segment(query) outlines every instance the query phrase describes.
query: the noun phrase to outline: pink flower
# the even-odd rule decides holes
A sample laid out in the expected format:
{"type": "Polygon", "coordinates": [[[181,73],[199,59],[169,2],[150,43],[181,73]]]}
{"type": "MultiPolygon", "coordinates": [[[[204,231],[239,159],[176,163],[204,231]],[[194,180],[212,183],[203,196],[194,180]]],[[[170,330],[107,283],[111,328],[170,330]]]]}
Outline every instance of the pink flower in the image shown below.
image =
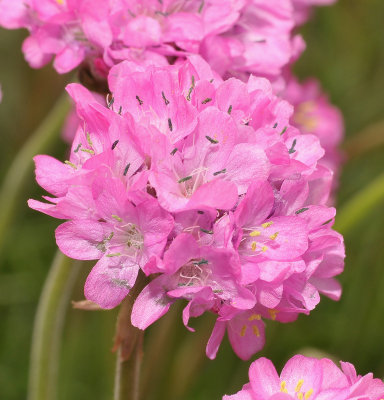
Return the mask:
{"type": "Polygon", "coordinates": [[[384,383],[378,379],[374,379],[371,373],[364,376],[357,376],[354,367],[348,363],[341,363],[342,369],[338,368],[330,359],[320,359],[311,358],[300,355],[296,355],[287,362],[279,376],[271,361],[265,358],[261,358],[252,363],[249,371],[250,383],[244,385],[243,389],[236,394],[229,396],[224,396],[222,400],[288,400],[292,399],[307,400],[355,400],[359,399],[380,400],[384,397],[384,383]]]}
{"type": "Polygon", "coordinates": [[[322,91],[318,82],[312,79],[308,80],[301,85],[295,78],[290,77],[283,95],[295,108],[295,111],[292,120],[292,124],[298,128],[301,132],[315,135],[319,138],[321,145],[325,150],[325,154],[319,163],[325,170],[332,171],[334,175],[333,182],[333,188],[337,187],[338,173],[342,159],[342,155],[339,146],[343,138],[344,134],[343,118],[339,110],[334,106],[330,104],[328,98],[322,91]]]}
{"type": "Polygon", "coordinates": [[[275,96],[268,80],[251,76],[246,83],[234,78],[222,81],[200,57],[194,56],[184,62],[168,67],[140,66],[126,61],[112,68],[108,77],[113,96],[108,97],[106,106],[79,84],[68,85],[67,89],[75,102],[80,123],[67,161],[63,163],[48,156],[35,156],[37,182],[52,195],[44,198],[48,203],[30,200],[30,207],[65,221],[55,232],[59,248],[71,258],[99,260],[89,275],[85,287],[85,296],[105,308],[113,308],[127,295],[140,270],[152,279],[135,301],[131,323],[143,330],[167,312],[173,303],[180,299],[188,300],[183,315],[183,321],[189,330],[189,319],[208,311],[218,317],[207,347],[207,356],[214,358],[226,330],[236,354],[246,360],[264,346],[264,321],[271,318],[285,323],[293,320],[301,313],[308,314],[320,302],[320,292],[336,300],[342,291],[334,277],[342,272],[344,255],[342,237],[331,229],[336,210],[323,206],[328,192],[319,182],[323,177],[319,165],[324,153],[318,138],[311,134],[303,134],[289,123],[293,112],[291,105],[275,96]]]}

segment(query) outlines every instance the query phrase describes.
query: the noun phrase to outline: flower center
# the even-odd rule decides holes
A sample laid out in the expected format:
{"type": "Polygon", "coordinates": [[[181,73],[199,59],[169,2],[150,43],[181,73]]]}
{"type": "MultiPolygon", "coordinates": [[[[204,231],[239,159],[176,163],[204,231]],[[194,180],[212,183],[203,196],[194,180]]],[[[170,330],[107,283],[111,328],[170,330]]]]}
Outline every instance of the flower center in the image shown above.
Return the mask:
{"type": "MultiPolygon", "coordinates": [[[[313,393],[313,389],[312,388],[305,392],[301,391],[304,381],[303,379],[299,379],[297,383],[295,390],[296,398],[299,400],[309,400],[311,397],[313,393]]],[[[289,393],[286,387],[286,381],[282,380],[281,383],[280,388],[280,392],[287,393],[289,393]]]]}

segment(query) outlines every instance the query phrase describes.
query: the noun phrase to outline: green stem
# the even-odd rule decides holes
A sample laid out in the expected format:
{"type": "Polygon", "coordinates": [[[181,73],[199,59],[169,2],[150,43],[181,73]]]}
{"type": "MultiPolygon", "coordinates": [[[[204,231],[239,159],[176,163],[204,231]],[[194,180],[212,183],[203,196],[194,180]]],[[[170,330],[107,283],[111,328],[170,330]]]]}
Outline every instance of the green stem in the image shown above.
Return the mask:
{"type": "Polygon", "coordinates": [[[334,228],[343,234],[348,232],[356,225],[363,220],[372,209],[374,207],[384,201],[384,173],[380,175],[361,190],[339,210],[334,228]]]}
{"type": "Polygon", "coordinates": [[[114,400],[140,400],[140,381],[143,352],[143,346],[144,332],[131,325],[131,314],[134,303],[138,295],[148,282],[148,280],[142,272],[140,272],[135,285],[124,300],[121,305],[118,318],[114,349],[118,349],[115,379],[114,396],[114,400]]]}
{"type": "Polygon", "coordinates": [[[122,348],[120,347],[117,354],[116,372],[115,381],[114,400],[140,400],[140,381],[141,369],[143,354],[143,337],[144,333],[142,330],[136,339],[135,346],[128,360],[124,360],[122,354],[122,348]]]}
{"type": "Polygon", "coordinates": [[[4,179],[0,192],[0,249],[3,244],[5,234],[12,219],[18,199],[33,166],[32,158],[39,153],[46,152],[56,140],[66,116],[70,108],[70,103],[67,95],[62,95],[48,115],[37,129],[29,138],[25,143],[13,161],[4,179]]]}
{"type": "Polygon", "coordinates": [[[58,361],[64,320],[71,293],[79,268],[78,263],[68,258],[58,251],[55,257],[42,291],[37,310],[34,326],[32,342],[29,379],[28,400],[53,400],[56,398],[58,361]]]}

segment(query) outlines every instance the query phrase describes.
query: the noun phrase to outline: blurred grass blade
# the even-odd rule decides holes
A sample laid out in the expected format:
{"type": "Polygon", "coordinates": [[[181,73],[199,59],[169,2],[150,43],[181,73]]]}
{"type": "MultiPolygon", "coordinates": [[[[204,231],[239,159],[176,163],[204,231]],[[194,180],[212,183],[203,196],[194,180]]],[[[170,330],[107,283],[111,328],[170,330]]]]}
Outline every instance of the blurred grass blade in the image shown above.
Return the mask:
{"type": "Polygon", "coordinates": [[[380,121],[370,125],[357,134],[346,140],[343,147],[349,159],[357,158],[363,156],[370,151],[375,150],[379,147],[384,145],[384,121],[380,121]]]}
{"type": "Polygon", "coordinates": [[[7,172],[0,190],[0,251],[4,241],[4,236],[11,221],[15,210],[15,206],[26,181],[29,176],[33,166],[33,157],[40,153],[46,152],[57,139],[66,116],[70,108],[70,104],[67,94],[63,94],[59,99],[42,123],[26,142],[21,149],[13,161],[7,172]]]}
{"type": "Polygon", "coordinates": [[[348,233],[351,229],[369,215],[370,211],[377,205],[384,202],[384,172],[362,189],[343,206],[339,210],[334,228],[341,233],[344,234],[348,233]]]}
{"type": "Polygon", "coordinates": [[[73,287],[81,262],[75,262],[57,251],[56,255],[43,288],[39,302],[35,319],[32,341],[30,366],[29,377],[28,400],[56,400],[58,362],[63,325],[68,304],[73,287]]]}

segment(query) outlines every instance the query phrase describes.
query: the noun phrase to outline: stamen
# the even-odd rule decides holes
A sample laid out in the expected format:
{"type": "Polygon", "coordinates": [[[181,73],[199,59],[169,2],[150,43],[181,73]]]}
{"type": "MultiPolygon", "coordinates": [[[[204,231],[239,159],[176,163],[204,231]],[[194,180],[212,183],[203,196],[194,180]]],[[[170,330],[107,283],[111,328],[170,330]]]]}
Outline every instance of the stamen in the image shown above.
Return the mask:
{"type": "Polygon", "coordinates": [[[278,125],[277,121],[273,126],[273,129],[276,129],[278,125]]]}
{"type": "Polygon", "coordinates": [[[112,257],[121,256],[121,253],[109,253],[111,254],[107,254],[106,257],[112,257]]]}
{"type": "Polygon", "coordinates": [[[166,106],[170,103],[169,101],[165,96],[164,92],[162,90],[162,97],[164,101],[166,106]]]}
{"type": "Polygon", "coordinates": [[[192,92],[195,87],[195,79],[193,75],[192,74],[191,81],[191,87],[190,87],[186,98],[188,102],[189,101],[191,100],[191,96],[192,92]]]}
{"type": "Polygon", "coordinates": [[[193,176],[189,176],[182,178],[179,180],[178,179],[178,183],[182,183],[187,181],[193,178],[191,177],[193,176]]]}
{"type": "Polygon", "coordinates": [[[268,313],[269,313],[272,320],[275,320],[276,319],[276,315],[277,315],[279,311],[274,309],[268,309],[268,313]]]}
{"type": "Polygon", "coordinates": [[[193,265],[199,265],[208,264],[208,260],[204,259],[201,259],[201,261],[193,263],[195,264],[193,265]]]}
{"type": "Polygon", "coordinates": [[[264,228],[264,229],[269,227],[273,225],[273,221],[268,221],[270,222],[266,222],[260,225],[264,228]]]}
{"type": "Polygon", "coordinates": [[[252,326],[253,333],[255,336],[260,337],[260,332],[257,326],[255,325],[252,326]]]}
{"type": "Polygon", "coordinates": [[[204,214],[204,211],[198,210],[200,211],[197,211],[198,214],[204,214]]]}
{"type": "Polygon", "coordinates": [[[313,389],[308,390],[305,394],[305,400],[308,400],[310,398],[313,393],[313,389]]]}
{"type": "Polygon", "coordinates": [[[143,102],[137,94],[136,97],[136,98],[139,103],[140,107],[143,103],[143,102]]]}
{"type": "Polygon", "coordinates": [[[304,396],[303,398],[303,394],[304,393],[300,392],[296,394],[298,395],[297,396],[298,400],[303,400],[304,396]]]}
{"type": "Polygon", "coordinates": [[[118,112],[119,115],[123,114],[122,113],[122,106],[120,106],[118,112]]]}
{"type": "Polygon", "coordinates": [[[110,94],[108,92],[107,97],[107,106],[109,109],[113,106],[114,102],[114,97],[112,96],[110,101],[109,98],[110,94]]]}
{"type": "Polygon", "coordinates": [[[125,176],[126,176],[130,167],[130,163],[128,163],[125,168],[123,174],[125,176]]]}
{"type": "Polygon", "coordinates": [[[280,134],[281,135],[283,135],[287,130],[287,126],[285,126],[280,134]]]}
{"type": "Polygon", "coordinates": [[[330,219],[323,223],[322,226],[327,224],[333,221],[333,217],[332,219],[330,219]]]}
{"type": "Polygon", "coordinates": [[[112,215],[110,216],[119,222],[122,222],[122,220],[119,216],[115,215],[112,215]]]}
{"type": "Polygon", "coordinates": [[[227,111],[229,115],[231,114],[232,110],[232,105],[230,105],[227,111]]]}
{"type": "Polygon", "coordinates": [[[205,2],[204,0],[202,0],[202,1],[199,7],[198,12],[199,13],[201,13],[203,9],[205,2]]]}
{"type": "Polygon", "coordinates": [[[223,169],[219,171],[213,173],[214,176],[216,176],[223,173],[226,173],[226,169],[223,169]]]}
{"type": "Polygon", "coordinates": [[[119,140],[117,140],[113,142],[111,149],[112,149],[113,151],[119,142],[119,140]]]}
{"type": "Polygon", "coordinates": [[[257,242],[255,241],[254,240],[251,244],[251,247],[252,251],[255,251],[257,246],[257,242]]]}
{"type": "Polygon", "coordinates": [[[213,234],[213,231],[211,230],[205,230],[207,229],[200,228],[201,231],[208,234],[213,234]]]}
{"type": "Polygon", "coordinates": [[[205,136],[207,140],[209,140],[212,144],[216,144],[219,143],[218,140],[216,140],[212,138],[209,136],[205,136]]]}
{"type": "Polygon", "coordinates": [[[171,119],[172,118],[168,118],[168,125],[171,132],[173,131],[173,127],[171,119]]]}
{"type": "Polygon", "coordinates": [[[67,160],[65,161],[64,162],[64,163],[70,166],[75,169],[77,169],[77,166],[71,162],[67,160]]]}
{"type": "Polygon", "coordinates": [[[272,235],[270,235],[270,239],[273,240],[275,240],[277,237],[279,233],[280,232],[276,232],[272,235]]]}
{"type": "Polygon", "coordinates": [[[246,333],[247,327],[246,325],[243,325],[240,332],[240,336],[243,337],[244,337],[246,333]]]}
{"type": "Polygon", "coordinates": [[[86,138],[88,143],[90,146],[91,147],[93,147],[93,144],[90,137],[90,133],[88,131],[86,134],[86,138]]]}
{"type": "Polygon", "coordinates": [[[81,149],[81,151],[94,155],[95,154],[93,150],[92,149],[88,149],[85,148],[81,149]]]}
{"type": "Polygon", "coordinates": [[[261,315],[259,314],[253,314],[247,319],[250,321],[257,320],[261,320],[261,315]]]}
{"type": "Polygon", "coordinates": [[[303,384],[304,384],[304,380],[302,379],[300,379],[297,384],[296,389],[295,387],[295,392],[299,392],[300,391],[303,384]]]}
{"type": "Polygon", "coordinates": [[[261,232],[257,230],[255,230],[253,231],[249,234],[251,237],[256,237],[261,235],[261,232]]]}
{"type": "Polygon", "coordinates": [[[170,154],[173,155],[177,152],[178,149],[176,148],[174,148],[171,152],[170,154]]]}
{"type": "Polygon", "coordinates": [[[296,152],[295,148],[297,141],[295,138],[292,143],[292,145],[288,152],[290,154],[292,154],[296,152]]]}
{"type": "Polygon", "coordinates": [[[287,389],[286,388],[286,381],[281,381],[280,390],[280,392],[287,393],[288,393],[287,389]]]}
{"type": "Polygon", "coordinates": [[[263,252],[264,252],[268,250],[268,247],[264,245],[264,247],[263,245],[261,249],[262,251],[263,252]]]}
{"type": "Polygon", "coordinates": [[[77,147],[74,151],[74,153],[77,153],[82,145],[80,142],[77,147]]]}
{"type": "Polygon", "coordinates": [[[310,208],[303,207],[305,208],[302,208],[296,211],[295,214],[299,214],[308,210],[310,208]]]}
{"type": "Polygon", "coordinates": [[[200,103],[205,104],[206,104],[211,101],[212,101],[212,98],[207,98],[200,103]]]}

